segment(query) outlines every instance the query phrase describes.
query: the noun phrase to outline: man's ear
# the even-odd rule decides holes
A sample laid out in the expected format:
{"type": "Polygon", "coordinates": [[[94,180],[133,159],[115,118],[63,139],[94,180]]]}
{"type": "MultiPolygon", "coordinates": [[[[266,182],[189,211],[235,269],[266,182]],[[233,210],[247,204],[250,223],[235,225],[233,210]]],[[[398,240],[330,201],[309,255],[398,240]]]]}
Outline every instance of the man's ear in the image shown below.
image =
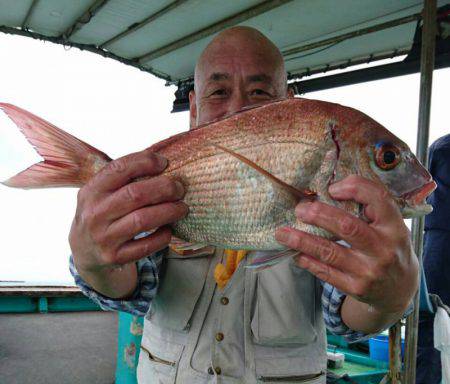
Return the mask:
{"type": "Polygon", "coordinates": [[[190,129],[194,129],[197,125],[196,120],[197,122],[197,112],[196,99],[195,92],[196,91],[192,90],[189,93],[189,98],[190,118],[190,129]]]}
{"type": "Polygon", "coordinates": [[[288,98],[294,98],[295,94],[294,90],[292,90],[294,89],[288,86],[288,88],[287,92],[288,98]]]}

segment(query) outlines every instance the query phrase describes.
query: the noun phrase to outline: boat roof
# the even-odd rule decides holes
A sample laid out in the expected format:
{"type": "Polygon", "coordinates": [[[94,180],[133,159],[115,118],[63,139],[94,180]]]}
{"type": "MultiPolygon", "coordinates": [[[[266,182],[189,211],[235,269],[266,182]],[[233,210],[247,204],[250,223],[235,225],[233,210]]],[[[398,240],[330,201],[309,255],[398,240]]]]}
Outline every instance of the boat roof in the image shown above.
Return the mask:
{"type": "MultiPolygon", "coordinates": [[[[233,1],[211,0],[77,0],[18,0],[13,2],[0,1],[0,30],[4,32],[26,35],[88,50],[110,57],[141,69],[173,83],[192,78],[196,59],[200,53],[216,34],[228,27],[239,25],[255,27],[270,38],[281,50],[285,58],[287,71],[292,78],[339,65],[357,63],[406,54],[411,48],[416,28],[424,2],[417,0],[382,0],[372,1],[350,0],[275,0],[264,1],[258,0],[233,1]]],[[[449,1],[438,1],[440,7],[449,1]]]]}
{"type": "MultiPolygon", "coordinates": [[[[274,42],[283,54],[291,88],[297,94],[418,72],[420,67],[422,0],[338,0],[242,0],[238,1],[204,0],[18,0],[0,2],[0,32],[25,36],[87,50],[138,68],[178,86],[173,107],[173,112],[189,109],[188,93],[192,89],[195,63],[201,52],[216,34],[229,27],[239,25],[257,28],[274,42]],[[348,67],[407,55],[403,62],[368,67],[349,72],[339,71],[348,67]],[[332,76],[323,75],[332,70],[338,70],[332,76]],[[303,79],[319,73],[318,78],[303,79]]],[[[439,24],[436,51],[435,68],[450,67],[450,0],[437,0],[439,24]]]]}

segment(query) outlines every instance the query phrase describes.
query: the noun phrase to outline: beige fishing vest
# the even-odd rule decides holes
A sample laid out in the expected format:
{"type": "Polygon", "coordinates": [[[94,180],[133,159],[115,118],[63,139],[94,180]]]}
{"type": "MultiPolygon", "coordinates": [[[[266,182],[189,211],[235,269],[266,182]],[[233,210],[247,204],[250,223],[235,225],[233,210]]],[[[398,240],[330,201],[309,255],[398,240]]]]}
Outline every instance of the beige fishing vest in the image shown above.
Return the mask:
{"type": "Polygon", "coordinates": [[[326,384],[326,334],[322,315],[320,283],[308,272],[295,266],[291,259],[257,273],[243,267],[257,252],[251,252],[242,262],[224,289],[218,289],[213,276],[215,266],[222,261],[223,249],[218,249],[208,255],[189,257],[181,256],[170,250],[164,260],[160,272],[160,284],[158,292],[145,319],[144,330],[137,372],[139,384],[173,384],[222,383],[226,384],[289,383],[326,384]]]}

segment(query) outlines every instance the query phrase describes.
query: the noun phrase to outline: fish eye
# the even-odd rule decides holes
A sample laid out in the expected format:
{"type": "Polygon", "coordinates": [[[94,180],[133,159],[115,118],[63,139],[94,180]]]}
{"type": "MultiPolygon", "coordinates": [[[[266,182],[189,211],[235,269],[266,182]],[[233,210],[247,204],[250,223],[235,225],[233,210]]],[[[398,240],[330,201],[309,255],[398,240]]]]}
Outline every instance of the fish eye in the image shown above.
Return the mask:
{"type": "Polygon", "coordinates": [[[394,151],[388,150],[383,154],[383,160],[385,164],[389,165],[395,162],[396,158],[396,154],[394,151]]]}
{"type": "Polygon", "coordinates": [[[391,170],[397,166],[401,159],[400,150],[395,146],[391,144],[387,143],[382,143],[375,146],[375,160],[376,164],[380,169],[385,170],[391,170]]]}

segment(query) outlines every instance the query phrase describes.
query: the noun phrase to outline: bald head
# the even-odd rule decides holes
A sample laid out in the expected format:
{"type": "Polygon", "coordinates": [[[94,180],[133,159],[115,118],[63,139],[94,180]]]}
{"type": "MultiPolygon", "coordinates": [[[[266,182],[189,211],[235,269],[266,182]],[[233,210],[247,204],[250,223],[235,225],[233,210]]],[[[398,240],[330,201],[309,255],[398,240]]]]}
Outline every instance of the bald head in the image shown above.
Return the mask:
{"type": "Polygon", "coordinates": [[[203,80],[202,76],[210,62],[216,58],[227,55],[234,56],[252,56],[261,63],[271,64],[276,72],[277,78],[279,78],[283,87],[287,87],[287,81],[283,58],[280,51],[269,39],[256,29],[250,27],[238,26],[226,30],[220,33],[209,43],[200,56],[195,67],[195,74],[194,83],[197,84],[203,80]]]}
{"type": "Polygon", "coordinates": [[[260,104],[287,96],[287,81],[283,58],[277,47],[261,33],[255,29],[248,27],[233,27],[218,34],[208,45],[202,53],[195,68],[194,91],[190,94],[191,114],[191,128],[235,112],[247,106],[260,104]]]}

